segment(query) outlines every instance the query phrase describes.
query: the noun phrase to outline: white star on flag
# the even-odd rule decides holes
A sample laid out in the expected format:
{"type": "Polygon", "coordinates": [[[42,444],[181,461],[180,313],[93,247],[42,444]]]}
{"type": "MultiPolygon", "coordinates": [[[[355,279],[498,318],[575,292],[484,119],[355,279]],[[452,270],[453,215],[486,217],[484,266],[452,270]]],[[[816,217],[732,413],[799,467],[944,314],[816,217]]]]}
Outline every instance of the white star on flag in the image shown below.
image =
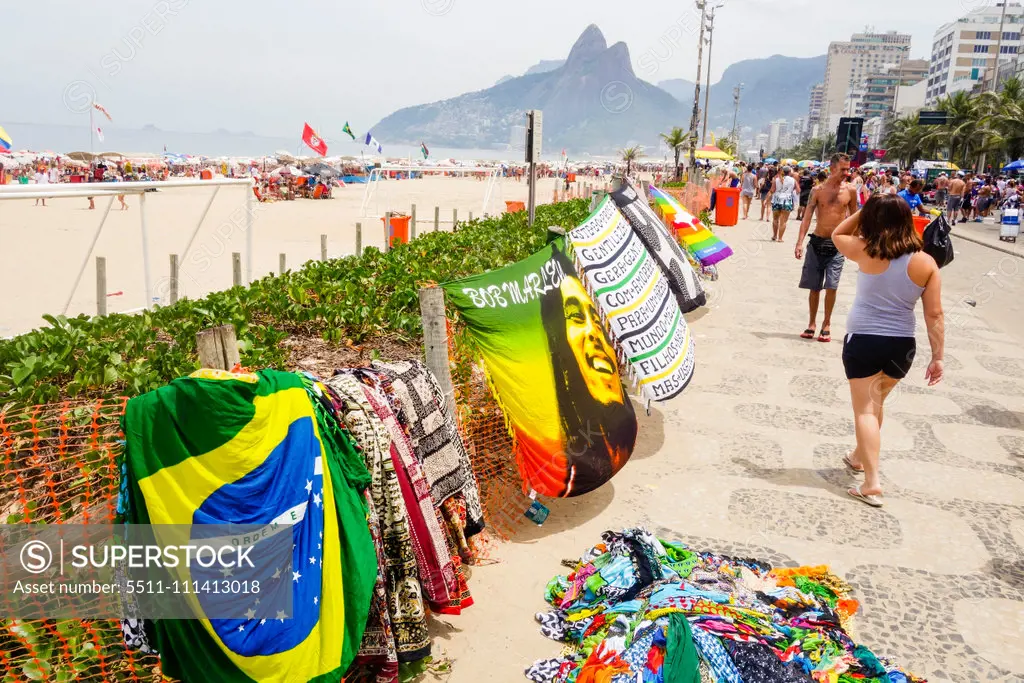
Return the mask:
{"type": "Polygon", "coordinates": [[[316,559],[315,557],[311,557],[309,558],[309,562],[311,565],[315,565],[316,563],[316,559]]]}
{"type": "Polygon", "coordinates": [[[298,582],[299,578],[301,578],[301,575],[299,571],[292,571],[293,577],[292,577],[294,582],[298,582]]]}
{"type": "Polygon", "coordinates": [[[274,579],[279,579],[281,575],[281,570],[280,568],[276,568],[276,570],[272,577],[274,579]]]}
{"type": "Polygon", "coordinates": [[[313,497],[314,502],[317,506],[318,508],[321,504],[321,498],[319,493],[315,493],[313,497]]]}
{"type": "Polygon", "coordinates": [[[255,612],[250,607],[250,609],[246,611],[245,615],[247,619],[252,620],[255,616],[255,612]]]}
{"type": "Polygon", "coordinates": [[[225,567],[219,571],[225,577],[233,576],[233,572],[231,568],[229,567],[225,567]]]}
{"type": "Polygon", "coordinates": [[[266,619],[264,618],[265,619],[261,619],[259,623],[262,625],[266,623],[266,619]]]}
{"type": "Polygon", "coordinates": [[[244,632],[245,628],[244,629],[244,625],[239,625],[238,629],[238,632],[244,632]]]}
{"type": "Polygon", "coordinates": [[[318,605],[318,596],[314,596],[314,604],[317,605],[318,605]]]}
{"type": "Polygon", "coordinates": [[[307,480],[307,483],[305,487],[305,489],[309,494],[312,490],[313,483],[311,480],[307,480]]]}
{"type": "Polygon", "coordinates": [[[284,611],[278,610],[276,618],[283,622],[287,615],[284,611]]]}

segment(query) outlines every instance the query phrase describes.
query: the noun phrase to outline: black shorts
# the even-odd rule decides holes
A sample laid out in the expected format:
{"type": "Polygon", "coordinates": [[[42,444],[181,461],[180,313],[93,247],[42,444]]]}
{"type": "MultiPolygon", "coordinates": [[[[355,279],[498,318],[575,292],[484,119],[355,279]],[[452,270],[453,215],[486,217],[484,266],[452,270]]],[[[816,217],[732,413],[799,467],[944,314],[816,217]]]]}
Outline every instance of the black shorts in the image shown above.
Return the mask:
{"type": "Polygon", "coordinates": [[[903,379],[909,372],[916,354],[916,339],[912,337],[900,337],[852,333],[845,336],[842,357],[847,379],[858,379],[872,377],[881,372],[893,379],[903,379]]]}

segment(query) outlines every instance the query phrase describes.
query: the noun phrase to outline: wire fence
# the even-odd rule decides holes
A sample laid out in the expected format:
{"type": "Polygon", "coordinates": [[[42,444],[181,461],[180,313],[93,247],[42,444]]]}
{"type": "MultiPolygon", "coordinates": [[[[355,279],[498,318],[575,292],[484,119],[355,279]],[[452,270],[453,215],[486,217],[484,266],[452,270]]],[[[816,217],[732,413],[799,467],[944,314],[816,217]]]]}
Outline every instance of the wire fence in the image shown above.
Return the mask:
{"type": "MultiPolygon", "coordinates": [[[[116,522],[124,438],[119,427],[128,398],[118,397],[89,401],[71,401],[0,412],[0,509],[4,523],[65,524],[106,524],[116,522]]],[[[118,620],[7,620],[0,625],[0,681],[164,681],[157,657],[126,648],[118,620]]],[[[490,539],[509,539],[517,529],[530,502],[523,492],[504,418],[480,374],[456,386],[457,414],[481,492],[490,537],[478,540],[477,549],[485,560],[490,539]]]]}

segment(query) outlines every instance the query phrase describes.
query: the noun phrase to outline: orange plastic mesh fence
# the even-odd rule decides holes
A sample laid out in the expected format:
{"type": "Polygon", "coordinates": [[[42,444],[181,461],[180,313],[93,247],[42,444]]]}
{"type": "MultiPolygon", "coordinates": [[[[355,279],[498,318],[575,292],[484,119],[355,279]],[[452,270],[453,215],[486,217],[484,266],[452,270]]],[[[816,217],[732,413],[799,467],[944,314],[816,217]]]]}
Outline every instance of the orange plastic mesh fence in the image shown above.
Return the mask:
{"type": "MultiPolygon", "coordinates": [[[[123,446],[119,423],[128,399],[115,398],[95,401],[68,402],[0,412],[0,508],[5,523],[112,523],[115,518],[120,476],[118,462],[123,446]]],[[[59,620],[4,620],[0,629],[0,681],[161,681],[158,658],[125,649],[118,621],[63,619],[59,620]]]]}
{"type": "MultiPolygon", "coordinates": [[[[119,461],[124,445],[119,423],[128,400],[122,397],[92,401],[67,402],[0,412],[0,509],[4,523],[114,523],[120,480],[119,461]]],[[[117,620],[3,620],[0,624],[0,681],[162,681],[157,657],[126,649],[117,620]]],[[[522,515],[531,502],[523,492],[505,421],[480,372],[456,385],[457,414],[479,484],[491,538],[509,539],[526,518],[522,515]]],[[[475,547],[484,560],[488,556],[487,539],[479,539],[475,547]]]]}
{"type": "Polygon", "coordinates": [[[493,397],[483,372],[477,363],[478,357],[462,334],[458,322],[448,320],[449,355],[452,361],[459,426],[467,446],[479,489],[489,533],[503,540],[512,538],[526,521],[525,512],[532,502],[526,493],[513,450],[513,443],[502,411],[493,397]]]}

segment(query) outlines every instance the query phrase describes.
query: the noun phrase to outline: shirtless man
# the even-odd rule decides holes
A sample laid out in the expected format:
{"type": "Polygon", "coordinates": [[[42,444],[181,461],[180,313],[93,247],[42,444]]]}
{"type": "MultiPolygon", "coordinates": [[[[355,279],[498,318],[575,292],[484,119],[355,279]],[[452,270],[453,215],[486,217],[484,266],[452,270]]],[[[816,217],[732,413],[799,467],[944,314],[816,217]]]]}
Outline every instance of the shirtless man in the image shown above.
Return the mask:
{"type": "Polygon", "coordinates": [[[830,175],[825,182],[812,190],[807,210],[802,221],[794,255],[798,260],[804,257],[804,240],[810,228],[813,216],[817,213],[817,223],[804,262],[799,287],[809,290],[809,325],[801,337],[807,339],[814,338],[821,289],[826,290],[824,320],[817,340],[821,342],[830,342],[831,317],[835,304],[838,287],[845,259],[838,251],[832,241],[832,234],[841,222],[858,211],[856,192],[852,186],[844,181],[850,166],[850,157],[844,154],[836,154],[831,158],[830,175]]]}
{"type": "Polygon", "coordinates": [[[935,204],[941,207],[945,205],[948,194],[949,182],[950,182],[948,177],[945,173],[941,173],[936,179],[934,187],[935,187],[935,204]]]}
{"type": "Polygon", "coordinates": [[[946,213],[951,225],[956,225],[958,214],[962,205],[964,193],[966,189],[966,183],[963,178],[963,174],[959,174],[950,181],[946,206],[946,213]]]}

